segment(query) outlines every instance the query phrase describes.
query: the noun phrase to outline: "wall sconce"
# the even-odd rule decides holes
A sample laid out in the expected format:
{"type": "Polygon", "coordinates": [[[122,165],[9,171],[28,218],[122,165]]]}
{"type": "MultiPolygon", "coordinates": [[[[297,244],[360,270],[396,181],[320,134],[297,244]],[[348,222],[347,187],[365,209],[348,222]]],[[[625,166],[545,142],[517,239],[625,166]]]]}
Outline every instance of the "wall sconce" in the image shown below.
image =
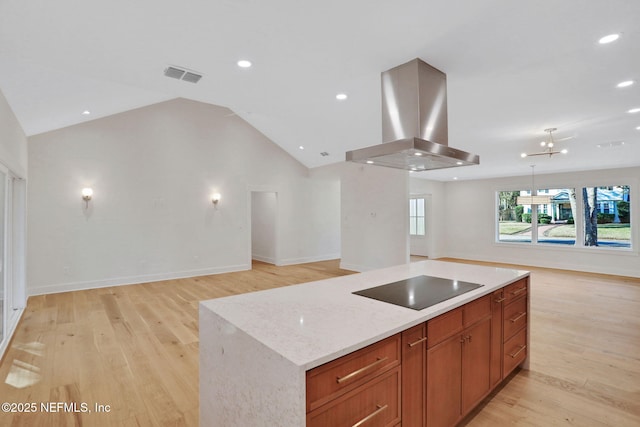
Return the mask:
{"type": "Polygon", "coordinates": [[[219,193],[216,193],[212,194],[211,198],[213,205],[217,207],[218,204],[220,200],[221,196],[221,194],[219,193]]]}
{"type": "Polygon", "coordinates": [[[93,194],[93,190],[92,189],[87,187],[82,189],[82,198],[85,202],[87,209],[88,207],[88,203],[91,199],[93,194]]]}

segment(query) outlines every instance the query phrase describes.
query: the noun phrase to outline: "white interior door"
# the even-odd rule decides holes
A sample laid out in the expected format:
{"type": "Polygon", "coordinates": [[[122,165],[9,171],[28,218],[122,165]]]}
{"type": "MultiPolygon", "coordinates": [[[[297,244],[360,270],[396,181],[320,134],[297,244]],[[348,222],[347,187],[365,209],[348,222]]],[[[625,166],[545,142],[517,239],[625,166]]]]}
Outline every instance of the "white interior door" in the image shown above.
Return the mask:
{"type": "Polygon", "coordinates": [[[410,255],[430,257],[431,235],[431,195],[427,194],[421,194],[419,195],[411,195],[409,201],[409,219],[410,241],[410,255]]]}
{"type": "Polygon", "coordinates": [[[26,305],[25,255],[25,232],[26,184],[24,180],[16,176],[5,167],[0,164],[0,357],[4,353],[11,335],[16,327],[21,313],[26,305]]]}
{"type": "Polygon", "coordinates": [[[6,337],[6,328],[8,318],[10,311],[10,306],[9,301],[11,300],[6,278],[6,264],[5,260],[6,242],[6,207],[7,179],[8,171],[0,166],[0,344],[6,337]]]}

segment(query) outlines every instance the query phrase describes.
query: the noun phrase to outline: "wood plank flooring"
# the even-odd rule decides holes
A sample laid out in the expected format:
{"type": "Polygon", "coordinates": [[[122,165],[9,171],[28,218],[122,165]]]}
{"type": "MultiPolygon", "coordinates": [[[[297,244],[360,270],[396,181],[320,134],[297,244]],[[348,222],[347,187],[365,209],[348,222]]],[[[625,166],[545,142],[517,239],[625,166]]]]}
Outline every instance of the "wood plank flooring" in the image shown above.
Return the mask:
{"type": "MultiPolygon", "coordinates": [[[[339,269],[337,260],[293,266],[278,267],[256,262],[252,271],[31,297],[10,347],[0,365],[0,402],[19,404],[37,403],[36,413],[0,413],[0,426],[198,426],[198,301],[213,298],[339,276],[350,273],[339,269]],[[44,412],[39,404],[48,402],[76,402],[79,412],[44,412]],[[97,412],[95,404],[109,405],[109,412],[97,412]],[[92,412],[81,412],[83,401],[92,412]]],[[[464,423],[468,426],[640,426],[640,279],[568,272],[559,270],[529,268],[532,272],[531,299],[531,370],[519,372],[464,423]]]]}

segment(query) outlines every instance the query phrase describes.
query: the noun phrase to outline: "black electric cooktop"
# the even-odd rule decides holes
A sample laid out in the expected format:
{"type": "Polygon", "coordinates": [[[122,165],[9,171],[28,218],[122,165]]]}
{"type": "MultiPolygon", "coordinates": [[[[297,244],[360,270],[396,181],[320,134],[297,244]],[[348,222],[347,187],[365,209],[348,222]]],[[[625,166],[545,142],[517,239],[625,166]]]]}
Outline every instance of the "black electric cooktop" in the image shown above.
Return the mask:
{"type": "Polygon", "coordinates": [[[401,306],[417,310],[421,310],[428,307],[478,288],[484,285],[461,281],[430,276],[423,275],[383,285],[354,292],[354,294],[401,306]]]}

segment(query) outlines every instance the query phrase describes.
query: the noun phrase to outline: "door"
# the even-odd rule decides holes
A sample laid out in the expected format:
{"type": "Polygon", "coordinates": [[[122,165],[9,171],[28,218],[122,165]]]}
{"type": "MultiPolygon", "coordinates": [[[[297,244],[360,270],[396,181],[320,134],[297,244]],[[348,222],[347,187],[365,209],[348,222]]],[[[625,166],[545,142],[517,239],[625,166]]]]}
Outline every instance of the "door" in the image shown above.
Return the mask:
{"type": "Polygon", "coordinates": [[[6,264],[5,260],[6,240],[6,198],[7,190],[7,171],[0,167],[0,344],[4,341],[7,332],[5,331],[10,310],[10,306],[9,302],[11,299],[5,276],[6,264]]]}
{"type": "Polygon", "coordinates": [[[402,427],[421,427],[425,425],[426,381],[426,323],[422,323],[412,328],[402,332],[401,338],[402,358],[402,379],[401,383],[402,389],[402,427]]]}
{"type": "Polygon", "coordinates": [[[465,414],[471,409],[489,392],[490,388],[491,346],[491,317],[486,319],[470,327],[463,332],[464,339],[462,361],[462,413],[465,414]]]}
{"type": "Polygon", "coordinates": [[[15,176],[4,166],[0,165],[0,358],[7,347],[10,335],[17,325],[21,311],[25,306],[26,300],[25,277],[24,267],[26,186],[25,181],[15,176]]]}
{"type": "Polygon", "coordinates": [[[427,427],[449,427],[454,425],[460,417],[461,409],[461,367],[462,347],[461,336],[457,334],[447,340],[433,347],[427,351],[427,403],[426,407],[427,417],[427,427]]]}
{"type": "Polygon", "coordinates": [[[422,256],[427,257],[430,255],[430,231],[429,233],[430,223],[431,195],[411,195],[409,201],[409,221],[410,243],[410,255],[422,256]]]}

